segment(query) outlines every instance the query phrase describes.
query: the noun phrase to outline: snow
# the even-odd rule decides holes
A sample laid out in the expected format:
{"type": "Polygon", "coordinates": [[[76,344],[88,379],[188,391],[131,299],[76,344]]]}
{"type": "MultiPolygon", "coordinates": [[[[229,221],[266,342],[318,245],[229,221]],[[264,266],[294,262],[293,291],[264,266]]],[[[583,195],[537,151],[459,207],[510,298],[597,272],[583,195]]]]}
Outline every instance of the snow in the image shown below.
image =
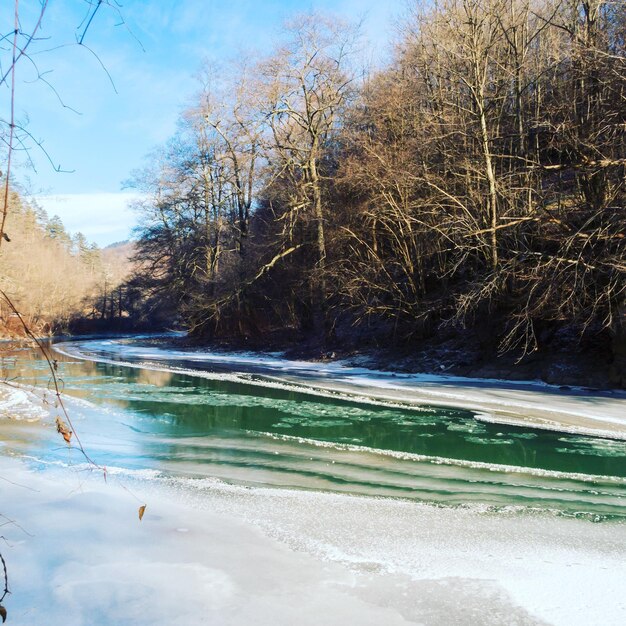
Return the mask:
{"type": "Polygon", "coordinates": [[[5,418],[17,420],[36,421],[44,417],[48,414],[43,407],[35,391],[16,384],[9,385],[4,384],[0,386],[0,419],[5,418]]]}

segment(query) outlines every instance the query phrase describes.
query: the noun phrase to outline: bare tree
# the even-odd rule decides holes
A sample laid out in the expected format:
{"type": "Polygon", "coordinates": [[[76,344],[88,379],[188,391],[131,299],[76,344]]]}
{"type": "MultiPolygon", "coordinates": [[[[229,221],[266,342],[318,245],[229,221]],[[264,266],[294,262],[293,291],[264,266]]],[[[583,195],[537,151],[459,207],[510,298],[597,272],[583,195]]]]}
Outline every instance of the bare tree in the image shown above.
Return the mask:
{"type": "Polygon", "coordinates": [[[318,333],[323,333],[326,293],[326,269],[327,247],[325,228],[328,211],[325,198],[328,172],[323,161],[337,135],[342,114],[353,93],[354,70],[350,66],[359,31],[348,25],[312,14],[307,14],[298,17],[288,24],[286,32],[288,40],[261,68],[265,85],[264,100],[261,105],[271,132],[267,148],[273,180],[288,181],[290,190],[287,202],[292,228],[302,218],[312,223],[311,243],[315,251],[314,269],[311,287],[312,295],[313,323],[318,333]]]}
{"type": "MultiPolygon", "coordinates": [[[[563,329],[576,338],[589,335],[623,337],[626,262],[623,237],[625,144],[624,13],[615,2],[572,0],[443,0],[414,12],[399,39],[391,66],[356,84],[351,59],[356,33],[320,16],[300,16],[286,28],[284,44],[252,70],[259,81],[227,80],[219,71],[187,118],[194,138],[180,154],[172,152],[162,165],[177,174],[168,179],[157,207],[167,206],[167,224],[184,236],[165,264],[191,292],[192,305],[184,316],[197,332],[264,336],[276,329],[305,331],[321,345],[335,323],[366,326],[397,339],[425,337],[441,328],[489,325],[492,343],[523,356],[563,329]],[[210,228],[219,233],[219,264],[206,282],[184,283],[193,242],[208,241],[195,213],[210,200],[200,200],[199,189],[212,189],[210,228]],[[200,154],[205,154],[209,185],[196,184],[200,154]],[[194,156],[182,169],[181,153],[194,156]]],[[[151,233],[143,241],[157,255],[165,249],[151,233]]]]}

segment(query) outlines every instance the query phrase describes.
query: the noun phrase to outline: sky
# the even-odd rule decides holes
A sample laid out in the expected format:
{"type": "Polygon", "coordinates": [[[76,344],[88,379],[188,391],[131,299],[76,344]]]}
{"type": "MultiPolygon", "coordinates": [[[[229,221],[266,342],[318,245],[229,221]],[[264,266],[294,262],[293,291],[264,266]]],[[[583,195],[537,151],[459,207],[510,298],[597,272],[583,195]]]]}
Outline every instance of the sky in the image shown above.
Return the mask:
{"type": "MultiPolygon", "coordinates": [[[[147,153],[174,134],[178,115],[197,89],[195,76],[204,59],[214,62],[226,61],[241,52],[259,55],[270,53],[284,21],[298,12],[317,11],[353,21],[363,19],[363,39],[369,62],[377,66],[384,63],[398,18],[406,9],[406,0],[229,0],[125,0],[119,14],[103,4],[88,28],[83,46],[72,45],[84,30],[86,16],[94,0],[50,0],[44,17],[40,40],[31,44],[31,59],[18,64],[16,90],[16,117],[32,136],[28,159],[23,155],[13,175],[50,215],[59,214],[69,231],[80,231],[101,246],[128,238],[136,216],[126,205],[132,197],[124,184],[134,170],[143,166],[147,153]]],[[[20,3],[22,30],[28,30],[36,21],[40,2],[31,0],[20,3]]],[[[6,2],[0,10],[3,33],[11,30],[13,17],[6,2]]],[[[8,120],[9,90],[0,87],[0,115],[8,120]]],[[[0,53],[3,68],[7,66],[9,50],[0,53]]]]}

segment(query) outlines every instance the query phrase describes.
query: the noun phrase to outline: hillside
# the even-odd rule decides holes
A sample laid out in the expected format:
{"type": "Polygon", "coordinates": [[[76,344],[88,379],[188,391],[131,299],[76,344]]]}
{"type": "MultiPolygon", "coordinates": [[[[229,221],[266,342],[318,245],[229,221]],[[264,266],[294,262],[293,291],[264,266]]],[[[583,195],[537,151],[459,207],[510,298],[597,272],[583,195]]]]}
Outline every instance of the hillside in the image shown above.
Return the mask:
{"type": "Polygon", "coordinates": [[[416,355],[428,349],[445,357],[430,359],[445,366],[486,368],[497,361],[549,364],[554,353],[563,353],[569,370],[584,364],[615,385],[626,385],[626,197],[625,18],[617,3],[440,2],[407,14],[388,66],[361,76],[357,63],[357,33],[320,15],[303,15],[286,26],[274,49],[245,72],[226,73],[204,83],[194,102],[180,115],[177,132],[135,176],[135,186],[144,194],[137,256],[150,271],[137,273],[132,283],[164,317],[180,318],[198,342],[224,342],[263,349],[279,347],[320,354],[344,350],[382,349],[416,355]]]}
{"type": "MultiPolygon", "coordinates": [[[[6,228],[7,235],[0,250],[0,287],[15,306],[30,329],[39,334],[63,331],[76,319],[99,319],[110,316],[111,300],[110,295],[129,274],[131,266],[128,258],[133,252],[133,243],[125,242],[100,250],[94,243],[90,244],[81,233],[69,234],[58,216],[49,217],[37,204],[28,202],[15,190],[11,195],[6,228]]],[[[4,298],[0,303],[0,335],[22,335],[24,331],[21,321],[4,298]]]]}

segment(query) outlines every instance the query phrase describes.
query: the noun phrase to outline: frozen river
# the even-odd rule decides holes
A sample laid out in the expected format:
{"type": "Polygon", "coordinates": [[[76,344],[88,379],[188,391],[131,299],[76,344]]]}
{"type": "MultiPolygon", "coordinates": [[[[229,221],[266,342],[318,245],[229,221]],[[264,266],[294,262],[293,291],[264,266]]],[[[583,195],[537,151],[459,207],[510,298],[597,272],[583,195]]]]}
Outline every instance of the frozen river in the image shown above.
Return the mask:
{"type": "MultiPolygon", "coordinates": [[[[168,502],[172,518],[186,517],[185,530],[171,537],[159,530],[163,547],[185,538],[177,568],[199,557],[189,543],[187,526],[201,528],[202,515],[215,515],[211,532],[243,539],[228,563],[204,545],[209,536],[195,536],[215,571],[200,585],[197,570],[187,572],[198,595],[211,588],[206,604],[190,607],[183,622],[172,621],[168,604],[151,617],[151,594],[167,596],[167,577],[155,579],[143,593],[143,616],[127,623],[248,623],[253,587],[237,589],[245,540],[262,550],[285,550],[289,581],[278,570],[267,574],[281,584],[305,587],[297,560],[308,560],[313,612],[302,623],[307,623],[417,623],[591,623],[622,623],[626,617],[626,450],[621,421],[626,402],[619,394],[568,393],[539,386],[395,376],[332,365],[293,363],[271,356],[208,354],[169,350],[149,339],[69,342],[57,345],[58,371],[72,420],[92,460],[108,469],[109,482],[149,505],[142,529],[169,523],[166,510],[149,520],[158,503],[168,502]],[[213,615],[212,608],[234,595],[234,599],[213,615]]],[[[77,480],[82,491],[113,497],[77,451],[67,449],[53,427],[54,407],[41,391],[50,384],[46,364],[35,351],[7,346],[2,351],[2,375],[18,384],[0,388],[0,450],[5,458],[17,457],[32,481],[52,481],[56,487],[32,486],[57,503],[77,480]]],[[[75,621],[68,620],[67,596],[18,595],[14,589],[14,616],[43,601],[67,621],[47,623],[108,623],[106,614],[85,622],[92,595],[72,599],[75,621]]],[[[265,623],[289,623],[301,599],[293,588],[283,594],[285,606],[267,611],[265,623]]],[[[0,512],[14,519],[32,516],[25,494],[12,510],[3,503],[0,512]]],[[[61,523],[89,525],[90,507],[75,501],[75,520],[61,523]]],[[[99,585],[119,583],[116,559],[99,585]]],[[[34,576],[15,559],[13,569],[18,580],[34,576]]],[[[16,474],[14,482],[26,482],[12,461],[0,476],[16,474]]],[[[34,563],[38,542],[23,539],[34,563]]],[[[131,531],[117,521],[117,542],[131,531]]],[[[248,552],[251,570],[264,567],[248,552]]]]}

